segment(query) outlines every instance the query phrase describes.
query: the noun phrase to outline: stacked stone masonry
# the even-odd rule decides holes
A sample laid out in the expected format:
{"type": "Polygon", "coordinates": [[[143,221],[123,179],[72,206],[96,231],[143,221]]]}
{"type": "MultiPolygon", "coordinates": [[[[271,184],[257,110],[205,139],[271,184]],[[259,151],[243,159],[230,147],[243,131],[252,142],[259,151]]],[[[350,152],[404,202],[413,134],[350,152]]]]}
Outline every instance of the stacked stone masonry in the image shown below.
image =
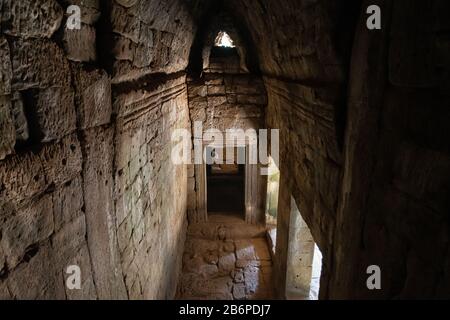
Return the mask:
{"type": "MultiPolygon", "coordinates": [[[[271,266],[277,297],[284,299],[291,200],[292,196],[323,256],[320,297],[381,299],[404,298],[450,298],[450,226],[449,222],[450,150],[448,138],[450,53],[449,1],[377,0],[235,0],[223,1],[189,0],[0,0],[0,299],[127,299],[174,298],[183,265],[183,256],[187,226],[198,208],[196,171],[193,166],[175,166],[170,160],[173,131],[179,128],[191,129],[197,119],[207,127],[280,128],[281,181],[276,255],[271,266]],[[216,7],[230,16],[210,20],[214,33],[223,21],[236,42],[240,59],[233,62],[234,74],[205,72],[201,77],[186,76],[196,38],[216,7]],[[383,269],[382,290],[367,291],[365,269],[374,263],[383,269]],[[382,31],[367,31],[365,9],[374,3],[382,8],[382,31]],[[69,265],[78,265],[82,272],[82,290],[68,290],[65,283],[69,265]],[[81,30],[68,30],[69,5],[81,7],[81,30]],[[244,64],[253,61],[258,73],[248,73],[244,64]]],[[[211,48],[211,36],[204,46],[211,48]]]]}
{"type": "MultiPolygon", "coordinates": [[[[226,138],[226,130],[232,129],[253,130],[264,128],[265,116],[267,99],[263,81],[254,75],[246,74],[220,73],[206,73],[202,79],[189,79],[188,85],[190,121],[192,131],[194,131],[196,124],[201,124],[203,132],[213,129],[221,131],[226,138]]],[[[201,189],[205,188],[203,180],[199,177],[200,173],[194,169],[194,165],[190,165],[188,172],[188,215],[191,222],[200,221],[204,220],[199,209],[203,206],[202,201],[198,194],[201,189]]],[[[198,137],[193,136],[193,139],[198,139],[198,137]]],[[[196,150],[192,150],[193,156],[196,150]]]]}

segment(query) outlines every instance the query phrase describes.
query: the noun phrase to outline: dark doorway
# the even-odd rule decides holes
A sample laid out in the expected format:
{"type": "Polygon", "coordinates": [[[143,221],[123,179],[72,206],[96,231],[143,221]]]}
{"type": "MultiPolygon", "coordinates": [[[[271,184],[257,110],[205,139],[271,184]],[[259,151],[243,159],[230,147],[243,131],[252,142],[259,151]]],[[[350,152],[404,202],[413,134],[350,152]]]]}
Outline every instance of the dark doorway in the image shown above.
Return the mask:
{"type": "Polygon", "coordinates": [[[245,164],[217,164],[207,165],[207,206],[208,214],[215,214],[215,213],[235,215],[245,219],[245,164]]]}

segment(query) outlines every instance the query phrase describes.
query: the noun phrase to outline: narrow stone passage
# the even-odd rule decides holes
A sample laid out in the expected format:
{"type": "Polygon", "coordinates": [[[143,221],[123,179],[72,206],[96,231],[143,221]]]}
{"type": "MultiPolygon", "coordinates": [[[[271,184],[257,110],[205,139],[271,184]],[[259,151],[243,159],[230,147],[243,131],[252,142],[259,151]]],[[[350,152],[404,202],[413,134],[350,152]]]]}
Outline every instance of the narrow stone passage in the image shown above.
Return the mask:
{"type": "Polygon", "coordinates": [[[216,214],[209,217],[209,222],[205,223],[192,224],[189,228],[183,259],[183,268],[178,293],[180,299],[226,299],[230,300],[261,299],[270,299],[274,297],[272,278],[272,259],[266,238],[266,228],[246,224],[243,220],[228,214],[216,214]]]}
{"type": "Polygon", "coordinates": [[[274,298],[278,299],[369,300],[450,299],[450,25],[448,0],[70,0],[0,0],[0,300],[97,300],[248,299],[274,298]],[[271,240],[265,240],[271,224],[271,240]]]}

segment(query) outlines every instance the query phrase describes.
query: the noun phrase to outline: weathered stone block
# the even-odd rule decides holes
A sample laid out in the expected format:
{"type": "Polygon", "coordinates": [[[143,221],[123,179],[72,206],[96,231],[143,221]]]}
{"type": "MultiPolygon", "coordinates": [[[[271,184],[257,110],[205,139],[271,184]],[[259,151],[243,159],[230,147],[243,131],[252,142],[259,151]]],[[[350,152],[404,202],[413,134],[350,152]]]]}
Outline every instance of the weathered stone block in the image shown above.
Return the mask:
{"type": "Polygon", "coordinates": [[[54,230],[53,213],[53,206],[51,196],[47,195],[37,201],[32,203],[28,207],[19,210],[17,214],[8,218],[2,226],[2,238],[1,243],[5,251],[9,268],[12,269],[23,259],[31,245],[36,245],[50,236],[54,230]]]}
{"type": "Polygon", "coordinates": [[[221,256],[219,259],[218,263],[219,271],[227,273],[228,273],[235,269],[236,257],[235,255],[233,251],[233,253],[229,253],[221,256]]]}
{"type": "Polygon", "coordinates": [[[148,43],[144,42],[137,45],[135,47],[133,58],[133,65],[139,68],[142,68],[150,66],[152,62],[156,59],[157,55],[160,52],[155,52],[155,48],[151,45],[148,43]]]}
{"type": "Polygon", "coordinates": [[[207,87],[208,95],[225,95],[225,87],[223,86],[209,86],[207,87]]]}
{"type": "Polygon", "coordinates": [[[9,276],[7,280],[8,286],[12,295],[18,299],[32,300],[41,299],[65,299],[64,288],[64,283],[58,273],[57,267],[54,261],[54,253],[48,245],[43,245],[36,248],[37,251],[28,263],[20,264],[9,276]],[[23,280],[27,278],[27,282],[23,280]]]}
{"type": "Polygon", "coordinates": [[[227,99],[225,96],[221,96],[213,97],[208,96],[207,100],[208,104],[208,107],[214,107],[222,105],[227,103],[227,99]]]}
{"type": "Polygon", "coordinates": [[[69,3],[73,5],[78,5],[81,9],[81,21],[86,24],[93,25],[95,24],[101,15],[99,9],[100,11],[100,4],[99,0],[68,0],[69,3]]]}
{"type": "Polygon", "coordinates": [[[68,222],[63,226],[61,230],[56,233],[52,238],[52,246],[55,251],[58,251],[58,255],[57,258],[63,269],[65,265],[68,265],[66,261],[73,257],[74,253],[78,252],[81,247],[86,244],[86,221],[84,215],[81,215],[69,222],[68,222]]]}
{"type": "Polygon", "coordinates": [[[203,85],[199,85],[193,83],[188,85],[188,93],[190,100],[195,97],[197,96],[202,97],[206,97],[207,95],[207,86],[203,85]]]}
{"type": "Polygon", "coordinates": [[[7,287],[7,282],[5,281],[0,281],[0,299],[3,300],[8,300],[12,299],[12,298],[7,287]]]}
{"type": "Polygon", "coordinates": [[[205,85],[210,86],[216,85],[218,86],[223,85],[224,81],[223,77],[219,77],[215,75],[209,74],[207,74],[205,78],[205,85]]]}
{"type": "Polygon", "coordinates": [[[11,110],[14,122],[15,128],[16,140],[16,144],[21,144],[29,140],[29,128],[27,120],[25,113],[25,109],[22,96],[20,92],[14,92],[12,99],[12,108],[11,110]]]}
{"type": "Polygon", "coordinates": [[[130,39],[116,35],[114,38],[114,46],[113,51],[114,57],[118,60],[125,60],[132,61],[134,56],[135,48],[135,47],[134,43],[130,39]]]}
{"type": "Polygon", "coordinates": [[[263,105],[267,103],[266,98],[264,95],[244,95],[241,94],[237,95],[237,103],[242,104],[259,105],[263,105]]]}
{"type": "Polygon", "coordinates": [[[0,181],[3,188],[0,193],[5,201],[9,201],[15,203],[20,203],[20,202],[44,191],[47,185],[46,183],[44,170],[39,157],[31,153],[25,153],[27,154],[12,157],[0,163],[0,181]]]}
{"type": "Polygon", "coordinates": [[[111,147],[113,144],[113,132],[112,128],[107,129],[98,127],[85,131],[85,138],[84,151],[86,156],[83,168],[83,174],[85,202],[85,209],[87,226],[88,242],[89,251],[91,255],[94,279],[97,289],[97,293],[100,299],[114,298],[118,299],[126,297],[126,293],[119,258],[119,250],[117,246],[117,241],[113,195],[113,150],[111,147]]]}
{"type": "Polygon", "coordinates": [[[237,259],[242,260],[256,260],[255,248],[251,242],[247,240],[237,240],[236,242],[235,240],[236,249],[236,253],[237,259]]]}
{"type": "Polygon", "coordinates": [[[8,155],[14,153],[14,148],[16,140],[16,134],[15,130],[14,121],[12,117],[11,109],[12,105],[9,96],[0,96],[0,160],[2,160],[8,155]]]}
{"type": "Polygon", "coordinates": [[[427,87],[436,85],[437,79],[435,55],[436,43],[435,38],[432,32],[433,21],[435,18],[430,7],[433,6],[434,2],[428,2],[423,4],[415,3],[410,3],[406,1],[397,1],[393,6],[393,13],[391,33],[393,40],[390,46],[389,55],[389,80],[395,85],[409,87],[427,87]],[[420,11],[421,15],[416,14],[420,11]]]}
{"type": "Polygon", "coordinates": [[[241,300],[246,298],[246,289],[245,284],[241,283],[239,283],[233,285],[233,298],[237,300],[241,300]]]}
{"type": "Polygon", "coordinates": [[[111,82],[109,77],[105,71],[96,70],[88,71],[76,65],[73,65],[74,80],[76,89],[76,99],[80,107],[77,111],[81,128],[86,129],[106,124],[110,122],[112,110],[111,93],[111,82]]]}
{"type": "Polygon", "coordinates": [[[67,270],[67,266],[71,265],[75,265],[80,267],[81,273],[81,290],[70,290],[65,286],[67,300],[92,300],[97,299],[97,296],[91,268],[90,255],[87,247],[84,243],[81,248],[73,252],[72,253],[72,257],[68,258],[61,266],[63,273],[63,277],[65,284],[69,275],[65,271],[67,270]]]}
{"type": "Polygon", "coordinates": [[[101,78],[86,89],[83,94],[83,111],[82,124],[83,128],[88,128],[105,124],[110,122],[112,110],[111,95],[111,85],[109,77],[104,74],[101,78]]]}

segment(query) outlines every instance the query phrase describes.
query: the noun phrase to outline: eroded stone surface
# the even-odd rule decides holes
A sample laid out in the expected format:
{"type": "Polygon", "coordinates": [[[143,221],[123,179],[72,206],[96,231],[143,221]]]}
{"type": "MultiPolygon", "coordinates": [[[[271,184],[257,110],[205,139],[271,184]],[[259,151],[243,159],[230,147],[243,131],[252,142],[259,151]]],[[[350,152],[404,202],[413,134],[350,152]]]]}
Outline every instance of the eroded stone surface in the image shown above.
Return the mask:
{"type": "Polygon", "coordinates": [[[2,227],[2,237],[1,244],[5,251],[9,268],[14,268],[23,258],[30,246],[49,237],[54,232],[53,211],[52,204],[50,196],[45,196],[35,203],[32,204],[14,216],[7,219],[2,227]]]}
{"type": "MultiPolygon", "coordinates": [[[[264,237],[251,238],[252,232],[247,232],[247,238],[239,239],[229,237],[225,240],[220,240],[217,233],[212,235],[208,238],[198,238],[193,232],[187,239],[183,260],[183,270],[181,280],[178,286],[178,299],[224,299],[228,300],[263,299],[269,299],[274,297],[274,289],[271,276],[272,260],[268,250],[268,246],[264,237]]],[[[252,228],[243,221],[239,223],[228,223],[225,215],[221,223],[201,223],[194,225],[196,229],[200,228],[205,230],[234,229],[241,229],[243,232],[229,231],[225,234],[239,235],[252,228]]]]}
{"type": "Polygon", "coordinates": [[[7,41],[4,37],[0,37],[0,55],[2,59],[0,63],[0,96],[3,95],[10,94],[11,92],[12,66],[11,63],[10,49],[7,41]]]}

